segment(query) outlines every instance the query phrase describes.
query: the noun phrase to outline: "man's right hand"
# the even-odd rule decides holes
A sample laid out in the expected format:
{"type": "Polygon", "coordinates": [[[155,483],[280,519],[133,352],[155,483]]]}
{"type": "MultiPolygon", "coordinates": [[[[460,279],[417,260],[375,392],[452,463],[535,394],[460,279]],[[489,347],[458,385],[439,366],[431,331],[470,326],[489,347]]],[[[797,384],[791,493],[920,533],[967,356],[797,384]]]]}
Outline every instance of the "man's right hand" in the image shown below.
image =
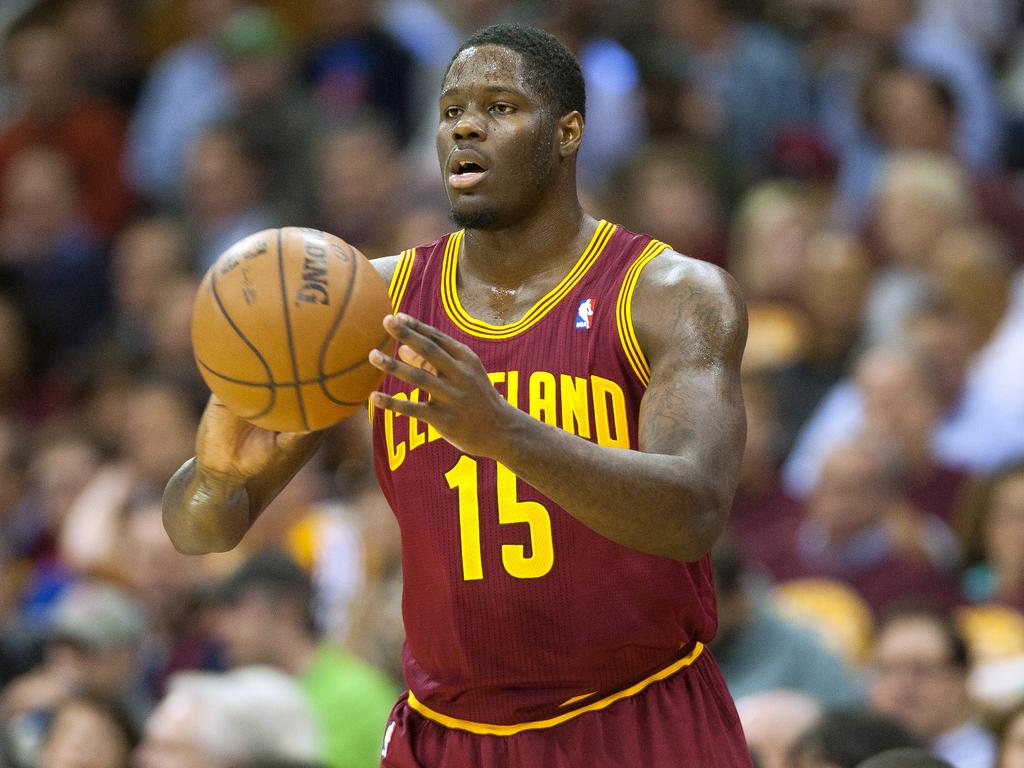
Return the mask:
{"type": "Polygon", "coordinates": [[[312,433],[307,432],[287,433],[270,431],[256,426],[233,414],[216,395],[211,395],[199,426],[196,442],[196,458],[199,471],[209,473],[224,479],[242,484],[264,472],[268,466],[291,452],[312,433]]]}
{"type": "Polygon", "coordinates": [[[233,414],[216,396],[211,396],[203,415],[197,435],[196,458],[185,463],[168,482],[163,498],[164,526],[177,549],[187,555],[230,550],[239,542],[261,512],[313,453],[322,440],[323,432],[299,433],[279,433],[257,427],[233,414]]]}

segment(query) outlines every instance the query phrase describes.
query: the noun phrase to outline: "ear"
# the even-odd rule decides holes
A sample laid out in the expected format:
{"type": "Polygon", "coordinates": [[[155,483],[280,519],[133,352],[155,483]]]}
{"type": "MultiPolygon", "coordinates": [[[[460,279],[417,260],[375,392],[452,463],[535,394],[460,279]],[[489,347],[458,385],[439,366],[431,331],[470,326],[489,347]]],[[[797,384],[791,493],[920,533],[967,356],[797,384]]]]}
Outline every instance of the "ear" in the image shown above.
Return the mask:
{"type": "Polygon", "coordinates": [[[584,121],[580,112],[573,110],[559,119],[557,125],[558,148],[560,157],[566,158],[572,156],[578,151],[584,131],[584,121]]]}

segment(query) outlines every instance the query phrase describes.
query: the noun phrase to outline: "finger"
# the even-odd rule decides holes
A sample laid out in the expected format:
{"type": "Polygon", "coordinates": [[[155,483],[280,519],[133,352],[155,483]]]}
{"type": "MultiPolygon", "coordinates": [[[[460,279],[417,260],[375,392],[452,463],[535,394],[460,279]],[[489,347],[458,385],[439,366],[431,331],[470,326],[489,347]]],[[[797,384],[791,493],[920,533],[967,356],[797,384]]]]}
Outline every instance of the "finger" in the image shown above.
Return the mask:
{"type": "Polygon", "coordinates": [[[436,376],[438,370],[422,356],[410,347],[403,344],[399,346],[397,354],[398,358],[404,362],[414,367],[420,368],[436,376]]]}
{"type": "Polygon", "coordinates": [[[388,315],[384,321],[385,329],[395,338],[410,348],[428,362],[442,375],[451,375],[455,372],[456,362],[438,343],[414,329],[408,323],[398,320],[394,315],[388,315]]]}
{"type": "Polygon", "coordinates": [[[439,395],[444,396],[450,394],[450,388],[437,376],[421,368],[412,366],[402,361],[384,354],[375,348],[369,354],[369,361],[375,367],[405,382],[421,389],[432,395],[439,395]]]}
{"type": "Polygon", "coordinates": [[[285,450],[292,449],[300,444],[314,433],[311,431],[304,431],[302,432],[287,432],[277,433],[276,438],[276,444],[278,448],[285,450]]]}
{"type": "Polygon", "coordinates": [[[378,408],[390,410],[409,417],[418,419],[434,426],[433,418],[429,402],[416,402],[405,399],[398,399],[381,392],[377,391],[370,394],[370,403],[378,408]]]}
{"type": "Polygon", "coordinates": [[[466,359],[470,356],[475,357],[475,353],[467,346],[436,328],[404,313],[397,313],[396,318],[399,323],[405,325],[420,334],[432,340],[442,349],[454,358],[459,359],[466,359]]]}

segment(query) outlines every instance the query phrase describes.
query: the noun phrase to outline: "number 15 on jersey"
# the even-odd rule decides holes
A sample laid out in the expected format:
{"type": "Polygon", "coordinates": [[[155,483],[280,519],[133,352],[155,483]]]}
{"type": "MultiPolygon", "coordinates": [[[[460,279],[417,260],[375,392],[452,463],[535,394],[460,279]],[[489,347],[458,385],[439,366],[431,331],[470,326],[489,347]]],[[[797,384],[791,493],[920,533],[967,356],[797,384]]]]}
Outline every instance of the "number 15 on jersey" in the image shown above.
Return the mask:
{"type": "MultiPolygon", "coordinates": [[[[502,565],[511,576],[522,579],[539,578],[552,569],[554,557],[550,515],[541,502],[518,499],[518,479],[512,471],[498,462],[496,477],[496,491],[499,524],[527,523],[530,533],[530,555],[526,556],[526,547],[522,544],[502,544],[502,565]]],[[[468,581],[484,579],[481,548],[478,461],[464,454],[445,476],[450,488],[457,491],[463,578],[468,581]]]]}

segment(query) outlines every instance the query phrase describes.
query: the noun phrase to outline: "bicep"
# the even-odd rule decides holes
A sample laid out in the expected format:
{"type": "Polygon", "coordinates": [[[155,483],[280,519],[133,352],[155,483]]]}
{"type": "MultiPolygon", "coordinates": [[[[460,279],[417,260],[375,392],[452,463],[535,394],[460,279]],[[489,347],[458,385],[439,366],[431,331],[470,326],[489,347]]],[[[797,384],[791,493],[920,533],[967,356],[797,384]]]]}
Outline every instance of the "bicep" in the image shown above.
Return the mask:
{"type": "Polygon", "coordinates": [[[746,337],[746,308],[732,280],[721,270],[673,255],[660,264],[652,263],[653,271],[638,288],[634,309],[634,320],[641,346],[650,363],[651,379],[640,409],[639,446],[641,451],[691,457],[709,471],[727,470],[738,465],[745,437],[745,423],[740,376],[740,364],[746,337]]]}

